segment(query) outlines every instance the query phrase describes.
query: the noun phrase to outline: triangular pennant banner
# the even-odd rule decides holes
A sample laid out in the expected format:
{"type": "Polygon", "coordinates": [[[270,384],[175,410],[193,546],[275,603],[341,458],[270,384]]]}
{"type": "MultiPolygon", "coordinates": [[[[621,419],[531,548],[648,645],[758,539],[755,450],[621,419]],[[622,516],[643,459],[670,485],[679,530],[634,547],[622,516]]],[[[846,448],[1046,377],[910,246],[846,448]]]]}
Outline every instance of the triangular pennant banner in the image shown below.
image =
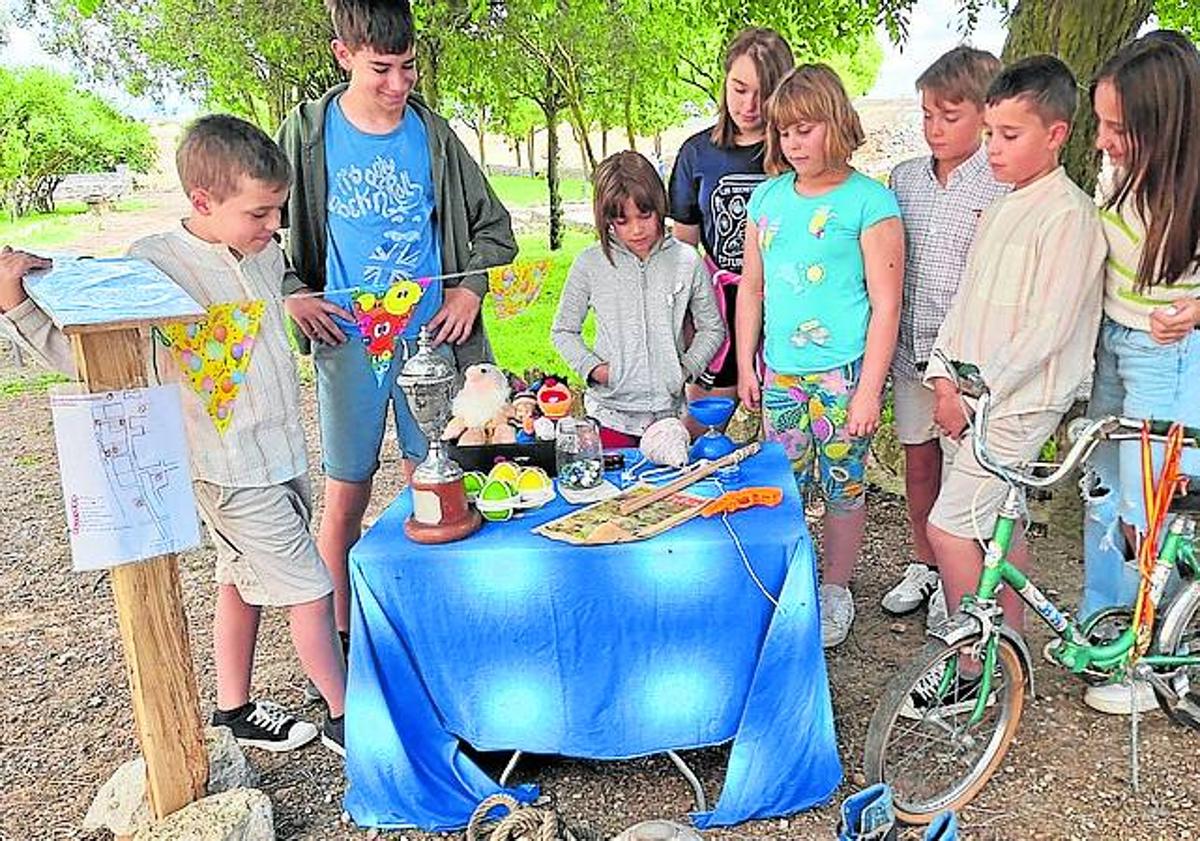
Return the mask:
{"type": "Polygon", "coordinates": [[[538,297],[549,271],[550,260],[538,260],[495,267],[489,270],[489,292],[493,298],[497,319],[506,319],[519,314],[529,307],[538,297]]]}
{"type": "Polygon", "coordinates": [[[233,407],[245,378],[265,306],[262,300],[214,303],[207,307],[207,316],[199,321],[170,323],[159,328],[185,381],[204,403],[211,419],[219,432],[224,433],[231,422],[233,407]]]}
{"type": "Polygon", "coordinates": [[[352,310],[366,348],[369,360],[376,377],[378,385],[382,385],[393,359],[397,339],[402,336],[432,278],[426,277],[413,280],[405,279],[394,282],[382,293],[367,291],[355,293],[352,297],[352,310]]]}

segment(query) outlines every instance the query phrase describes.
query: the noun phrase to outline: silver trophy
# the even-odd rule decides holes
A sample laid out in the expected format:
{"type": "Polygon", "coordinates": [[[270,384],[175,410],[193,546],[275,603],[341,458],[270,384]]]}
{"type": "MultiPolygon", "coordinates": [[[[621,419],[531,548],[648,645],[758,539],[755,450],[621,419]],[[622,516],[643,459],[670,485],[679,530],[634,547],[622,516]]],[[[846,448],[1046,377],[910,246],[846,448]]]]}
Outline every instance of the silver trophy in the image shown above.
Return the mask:
{"type": "Polygon", "coordinates": [[[421,327],[417,353],[406,361],[397,379],[413,417],[428,442],[428,455],[413,472],[410,482],[413,498],[413,514],[405,525],[406,534],[415,541],[423,543],[442,543],[460,539],[475,531],[483,521],[480,514],[468,505],[461,467],[447,455],[441,436],[451,417],[452,393],[458,377],[454,366],[434,351],[427,327],[421,327]]]}

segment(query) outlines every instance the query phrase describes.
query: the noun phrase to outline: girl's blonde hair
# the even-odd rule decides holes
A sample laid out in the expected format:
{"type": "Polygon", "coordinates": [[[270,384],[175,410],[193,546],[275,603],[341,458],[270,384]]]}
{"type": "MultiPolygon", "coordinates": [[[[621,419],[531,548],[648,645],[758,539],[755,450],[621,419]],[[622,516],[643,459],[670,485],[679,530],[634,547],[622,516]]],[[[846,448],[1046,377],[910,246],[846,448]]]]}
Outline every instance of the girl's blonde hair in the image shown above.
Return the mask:
{"type": "Polygon", "coordinates": [[[804,64],[798,66],[784,77],[766,103],[766,150],[764,168],[769,175],[778,175],[791,169],[780,148],[780,131],[798,123],[824,124],[827,128],[825,154],[828,165],[845,165],[852,153],[863,144],[865,137],[860,120],[837,74],[825,64],[804,64]]]}
{"type": "Polygon", "coordinates": [[[595,225],[602,250],[610,264],[614,262],[611,253],[613,234],[611,230],[612,223],[623,215],[625,201],[631,198],[639,211],[656,213],[660,238],[665,234],[664,218],[667,214],[667,197],[663,182],[653,164],[637,151],[625,150],[609,156],[596,166],[593,179],[593,205],[595,225]]]}
{"type": "MultiPolygon", "coordinates": [[[[759,85],[760,102],[765,102],[779,81],[794,65],[793,53],[787,41],[776,31],[765,28],[748,28],[738,33],[727,49],[724,62],[724,72],[727,77],[735,61],[743,56],[749,57],[755,67],[759,85]]],[[[726,88],[723,80],[720,90],[717,122],[710,134],[711,143],[720,148],[733,148],[736,144],[737,127],[730,113],[726,99],[726,88]]]]}

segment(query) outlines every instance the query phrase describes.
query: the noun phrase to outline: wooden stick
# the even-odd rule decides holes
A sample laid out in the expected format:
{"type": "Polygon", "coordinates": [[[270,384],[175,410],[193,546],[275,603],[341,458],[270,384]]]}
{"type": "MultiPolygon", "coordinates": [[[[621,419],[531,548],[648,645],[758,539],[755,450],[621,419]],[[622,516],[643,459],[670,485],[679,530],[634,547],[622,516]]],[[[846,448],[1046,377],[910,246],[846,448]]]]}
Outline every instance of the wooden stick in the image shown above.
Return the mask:
{"type": "Polygon", "coordinates": [[[740,462],[758,453],[761,448],[761,444],[754,442],[690,472],[676,480],[649,494],[629,500],[621,504],[618,510],[621,515],[631,514],[667,497],[684,488],[693,484],[723,468],[740,462]]]}
{"type": "MultiPolygon", "coordinates": [[[[177,559],[174,553],[112,568],[110,576],[133,705],[134,728],[145,759],[148,797],[152,814],[159,819],[204,796],[209,767],[200,717],[198,692],[183,603],[177,559]]],[[[75,333],[71,338],[77,368],[90,393],[146,386],[144,344],[136,329],[123,328],[101,332],[75,333]]]]}

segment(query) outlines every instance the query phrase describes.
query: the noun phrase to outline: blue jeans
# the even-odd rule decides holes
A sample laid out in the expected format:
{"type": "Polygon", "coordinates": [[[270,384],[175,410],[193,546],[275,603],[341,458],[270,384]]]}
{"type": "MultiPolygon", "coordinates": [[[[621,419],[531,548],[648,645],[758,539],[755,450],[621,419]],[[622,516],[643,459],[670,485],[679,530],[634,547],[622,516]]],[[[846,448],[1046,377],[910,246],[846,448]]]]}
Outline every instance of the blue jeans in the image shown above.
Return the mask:
{"type": "MultiPolygon", "coordinates": [[[[1127,328],[1105,317],[1100,330],[1093,387],[1088,414],[1091,419],[1113,414],[1140,419],[1176,420],[1192,426],[1200,425],[1200,330],[1168,346],[1155,343],[1148,332],[1127,328]]],[[[1079,614],[1083,618],[1104,607],[1131,605],[1140,579],[1136,561],[1127,559],[1120,523],[1128,524],[1143,532],[1147,528],[1142,489],[1140,441],[1104,442],[1096,449],[1084,478],[1084,588],[1079,614]]],[[[1184,474],[1200,477],[1200,452],[1185,448],[1181,468],[1184,474]]],[[[1162,445],[1154,445],[1154,477],[1161,470],[1162,445]]]]}
{"type": "MultiPolygon", "coordinates": [[[[317,378],[318,419],[320,431],[323,469],[327,477],[346,482],[359,483],[371,479],[376,472],[390,403],[401,450],[406,458],[418,461],[424,458],[429,444],[412,417],[403,392],[395,381],[406,360],[416,352],[416,340],[398,338],[390,369],[382,383],[378,382],[367,356],[365,345],[358,335],[350,335],[345,343],[339,345],[313,344],[313,355],[317,378]]],[[[452,352],[448,345],[440,345],[436,352],[452,360],[452,352]]]]}

